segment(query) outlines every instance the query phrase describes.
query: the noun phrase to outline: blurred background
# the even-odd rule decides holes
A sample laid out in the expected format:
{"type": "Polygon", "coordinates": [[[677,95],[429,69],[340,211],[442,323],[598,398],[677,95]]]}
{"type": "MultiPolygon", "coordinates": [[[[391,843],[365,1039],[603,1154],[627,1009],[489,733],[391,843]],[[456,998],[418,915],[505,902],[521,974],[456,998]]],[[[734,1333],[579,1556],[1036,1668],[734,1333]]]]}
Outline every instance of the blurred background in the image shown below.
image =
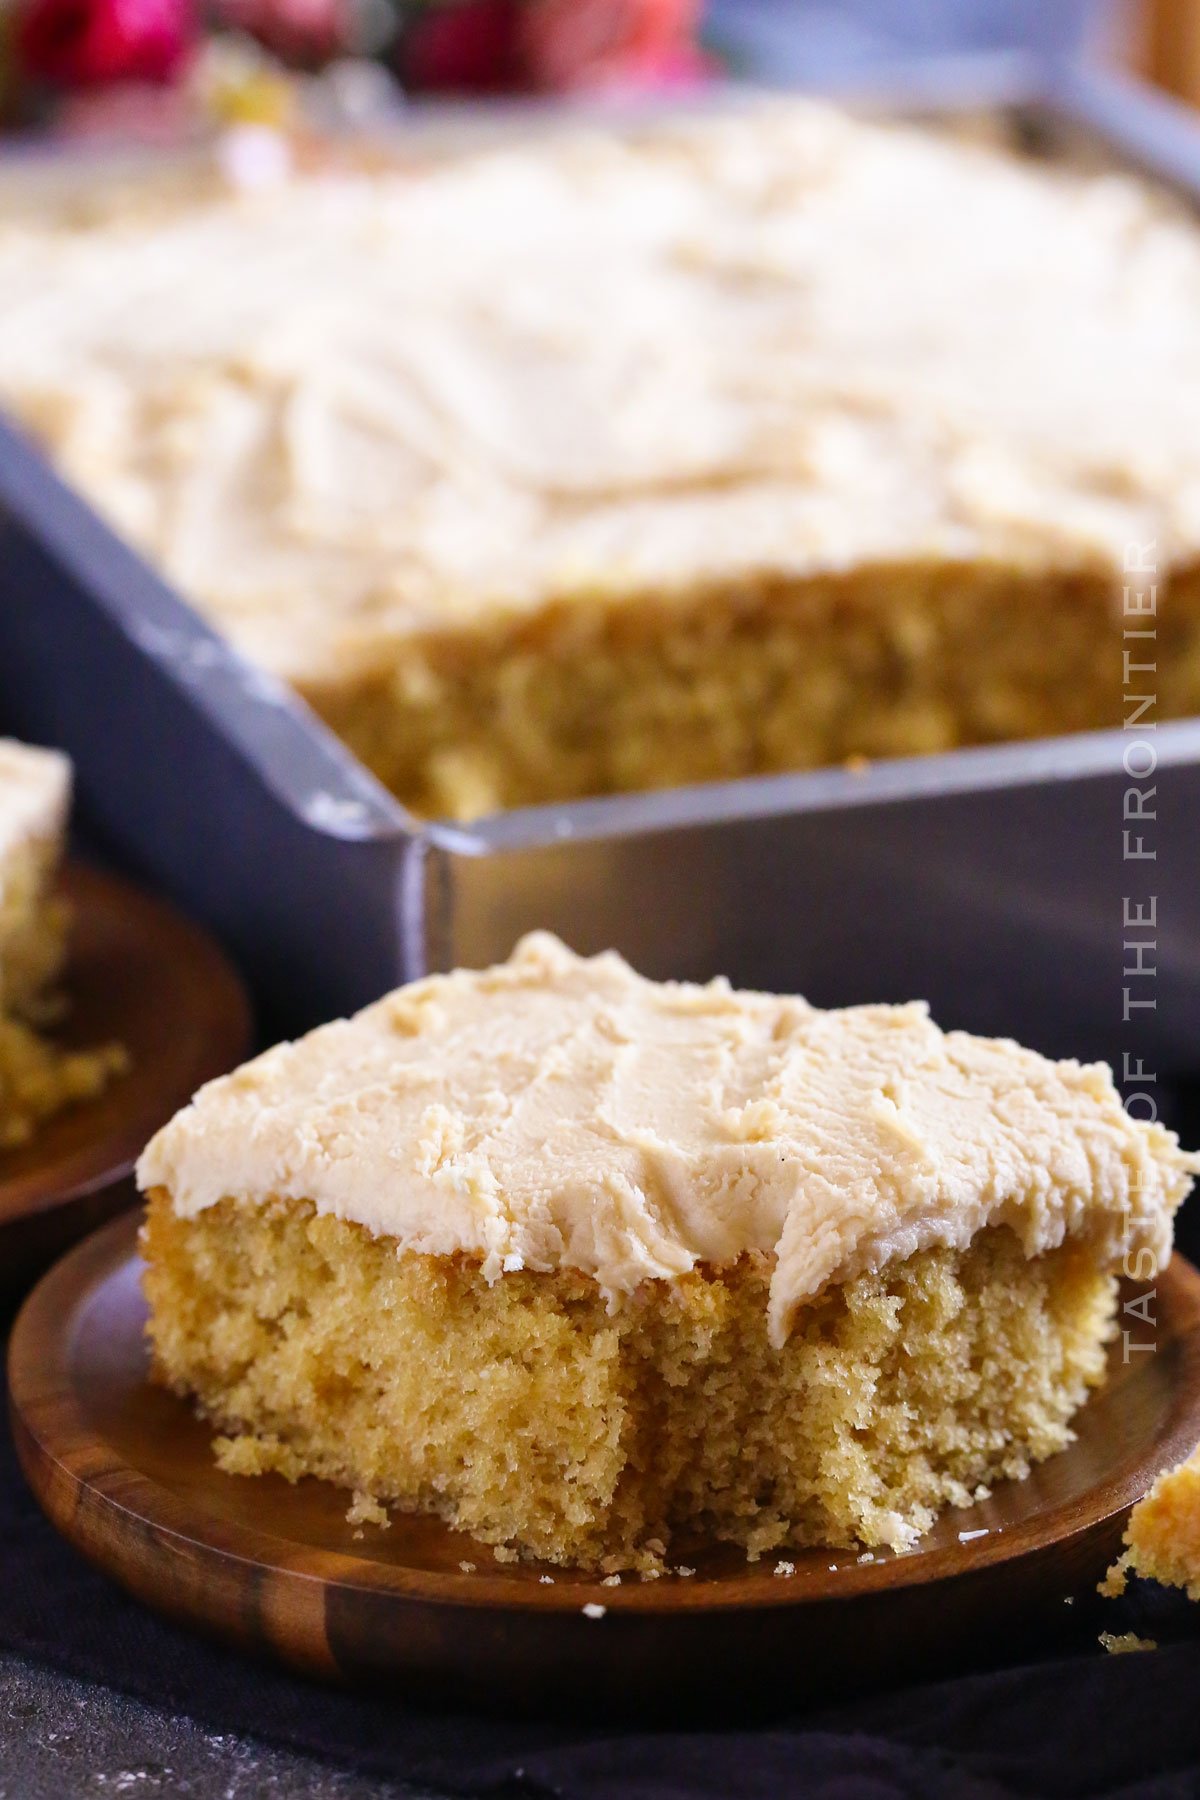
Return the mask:
{"type": "Polygon", "coordinates": [[[421,95],[596,95],[699,87],[727,79],[827,88],[873,85],[938,60],[1080,56],[1136,71],[1193,104],[1200,103],[1200,0],[817,0],[481,0],[0,0],[0,125],[8,133],[48,130],[171,141],[230,123],[356,125],[421,95]]]}

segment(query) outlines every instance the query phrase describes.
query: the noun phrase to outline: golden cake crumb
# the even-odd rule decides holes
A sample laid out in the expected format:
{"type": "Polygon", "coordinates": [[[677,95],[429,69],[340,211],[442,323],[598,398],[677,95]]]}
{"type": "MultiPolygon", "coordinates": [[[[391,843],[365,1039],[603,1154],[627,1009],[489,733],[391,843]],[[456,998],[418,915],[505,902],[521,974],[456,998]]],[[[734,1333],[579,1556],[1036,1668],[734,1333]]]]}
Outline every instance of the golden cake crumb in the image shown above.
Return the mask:
{"type": "Polygon", "coordinates": [[[1132,1510],[1124,1536],[1125,1552],[1109,1571],[1099,1591],[1111,1598],[1123,1593],[1129,1572],[1186,1590],[1190,1599],[1200,1600],[1200,1448],[1180,1466],[1159,1476],[1145,1497],[1132,1510]]]}
{"type": "Polygon", "coordinates": [[[1142,1637],[1132,1632],[1121,1634],[1115,1634],[1105,1631],[1099,1634],[1098,1641],[1108,1654],[1117,1655],[1157,1649],[1157,1640],[1142,1637]]]}
{"type": "Polygon", "coordinates": [[[370,1494],[362,1490],[355,1490],[346,1517],[348,1522],[354,1525],[371,1524],[383,1529],[390,1529],[391,1520],[385,1508],[378,1503],[370,1494]]]}
{"type": "MultiPolygon", "coordinates": [[[[1097,1583],[1097,1593],[1104,1598],[1120,1598],[1126,1591],[1129,1566],[1128,1552],[1125,1552],[1108,1570],[1101,1581],[1097,1583]]],[[[1066,1603],[1071,1605],[1072,1601],[1069,1596],[1066,1603]]]]}

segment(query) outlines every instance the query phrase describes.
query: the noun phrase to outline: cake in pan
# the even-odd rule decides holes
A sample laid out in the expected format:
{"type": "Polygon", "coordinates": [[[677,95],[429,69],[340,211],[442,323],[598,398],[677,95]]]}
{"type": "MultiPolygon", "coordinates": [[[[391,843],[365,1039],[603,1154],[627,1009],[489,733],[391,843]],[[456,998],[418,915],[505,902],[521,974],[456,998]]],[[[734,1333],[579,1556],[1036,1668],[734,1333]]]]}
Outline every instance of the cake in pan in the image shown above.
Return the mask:
{"type": "Polygon", "coordinates": [[[218,1455],[227,1471],[325,1476],[373,1503],[436,1514],[497,1550],[592,1570],[659,1569],[665,1558],[717,1539],[759,1553],[810,1544],[910,1547],[946,1505],[964,1505],[1064,1446],[1088,1390],[1102,1380],[1122,1258],[1169,1255],[1172,1217],[1199,1165],[1167,1130],[1128,1119],[1105,1067],[1049,1061],[1012,1043],[941,1032],[921,1004],[822,1011],[794,998],[640,979],[615,953],[584,960],[538,933],[496,969],[429,977],[216,1080],[152,1140],[138,1167],[150,1203],[143,1239],[155,1370],[220,1428],[218,1455]]]}
{"type": "Polygon", "coordinates": [[[473,816],[496,808],[1121,724],[1129,694],[1153,693],[1159,719],[1200,707],[1200,232],[1188,213],[1132,176],[1055,168],[988,145],[791,101],[633,129],[577,130],[419,165],[309,170],[272,187],[83,204],[0,218],[0,395],[80,488],[250,655],[293,683],[399,797],[423,815],[473,816]],[[1124,629],[1150,627],[1156,644],[1123,680],[1124,629]]]}
{"type": "Polygon", "coordinates": [[[54,889],[64,844],[70,799],[71,767],[65,755],[0,738],[0,1152],[26,1142],[40,1122],[75,1101],[95,1096],[125,1060],[115,1045],[85,1052],[66,1052],[55,1045],[37,1029],[56,1014],[61,1005],[56,986],[65,958],[67,913],[54,889]]]}

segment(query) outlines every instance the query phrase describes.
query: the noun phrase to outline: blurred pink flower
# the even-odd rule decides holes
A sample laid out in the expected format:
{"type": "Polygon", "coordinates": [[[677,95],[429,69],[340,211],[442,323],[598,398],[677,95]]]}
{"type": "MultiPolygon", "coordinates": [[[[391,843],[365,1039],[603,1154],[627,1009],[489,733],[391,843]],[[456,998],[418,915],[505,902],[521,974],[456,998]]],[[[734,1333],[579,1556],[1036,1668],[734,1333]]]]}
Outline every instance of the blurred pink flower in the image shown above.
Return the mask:
{"type": "Polygon", "coordinates": [[[28,0],[16,20],[15,48],[18,65],[28,75],[63,88],[84,88],[122,81],[167,83],[180,71],[196,39],[196,18],[191,0],[28,0]]]}
{"type": "Polygon", "coordinates": [[[702,8],[699,0],[525,0],[521,20],[522,59],[535,88],[557,92],[583,88],[673,85],[702,78],[708,66],[694,39],[702,8]]]}

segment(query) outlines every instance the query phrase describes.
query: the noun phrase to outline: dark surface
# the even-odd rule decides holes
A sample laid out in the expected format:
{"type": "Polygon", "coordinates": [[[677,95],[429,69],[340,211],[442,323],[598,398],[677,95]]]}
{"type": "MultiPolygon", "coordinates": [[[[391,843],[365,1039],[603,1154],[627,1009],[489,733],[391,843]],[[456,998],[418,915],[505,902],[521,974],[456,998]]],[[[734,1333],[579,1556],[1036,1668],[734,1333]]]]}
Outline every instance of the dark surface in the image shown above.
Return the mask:
{"type": "Polygon", "coordinates": [[[409,1787],[339,1771],[313,1759],[201,1727],[185,1716],[169,1714],[109,1689],[32,1665],[13,1655],[0,1655],[0,1796],[8,1800],[64,1800],[65,1794],[171,1796],[175,1800],[269,1800],[399,1800],[417,1793],[409,1787]]]}

